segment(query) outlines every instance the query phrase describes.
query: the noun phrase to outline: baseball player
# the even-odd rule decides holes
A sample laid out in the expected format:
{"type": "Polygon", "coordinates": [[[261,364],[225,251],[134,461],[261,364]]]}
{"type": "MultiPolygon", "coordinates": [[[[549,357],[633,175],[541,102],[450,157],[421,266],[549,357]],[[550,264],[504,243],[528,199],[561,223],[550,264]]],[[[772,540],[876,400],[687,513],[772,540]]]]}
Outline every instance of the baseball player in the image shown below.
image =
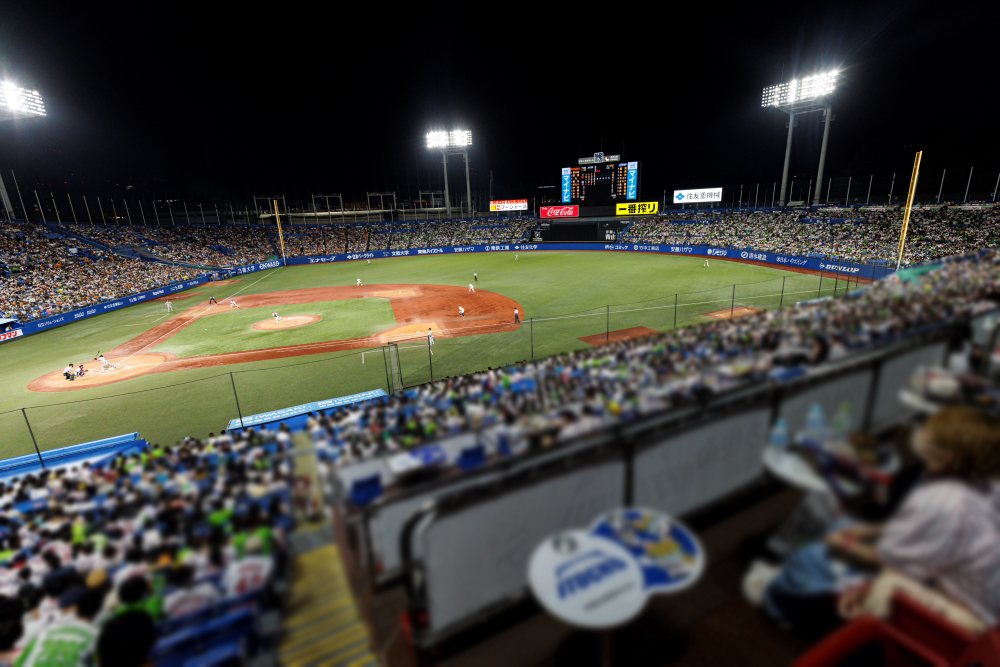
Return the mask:
{"type": "Polygon", "coordinates": [[[704,261],[703,267],[709,267],[709,260],[706,258],[704,261]]]}
{"type": "Polygon", "coordinates": [[[369,265],[371,264],[371,260],[369,258],[367,261],[368,266],[369,265]]]}
{"type": "Polygon", "coordinates": [[[360,278],[357,278],[356,282],[356,286],[359,287],[363,286],[362,285],[362,282],[360,278]]]}
{"type": "Polygon", "coordinates": [[[515,254],[515,262],[518,258],[518,254],[515,254]]]}
{"type": "Polygon", "coordinates": [[[112,364],[105,358],[103,354],[99,354],[95,360],[101,362],[102,366],[101,370],[102,374],[106,372],[109,367],[115,369],[119,368],[116,365],[112,364]]]}
{"type": "Polygon", "coordinates": [[[230,307],[231,309],[240,307],[236,304],[235,300],[231,299],[230,302],[230,307]]]}
{"type": "Polygon", "coordinates": [[[477,272],[474,271],[474,281],[477,282],[478,282],[478,277],[477,272]]]}
{"type": "Polygon", "coordinates": [[[272,312],[272,316],[275,320],[276,323],[280,322],[280,317],[276,312],[272,312]]]}
{"type": "MultiPolygon", "coordinates": [[[[434,344],[434,340],[433,333],[431,328],[428,328],[428,335],[427,333],[428,344],[431,348],[434,344]]],[[[431,354],[433,354],[433,351],[431,350],[431,354]]]]}
{"type": "Polygon", "coordinates": [[[75,378],[74,367],[72,363],[69,363],[65,369],[64,367],[63,374],[67,381],[73,381],[75,378]]]}
{"type": "Polygon", "coordinates": [[[516,323],[520,323],[519,314],[518,308],[515,307],[514,312],[514,322],[516,323]]]}
{"type": "Polygon", "coordinates": [[[469,286],[469,291],[470,293],[474,293],[475,291],[473,284],[470,283],[469,286]]]}
{"type": "Polygon", "coordinates": [[[218,305],[216,300],[214,296],[210,296],[209,303],[211,304],[218,305]]]}
{"type": "Polygon", "coordinates": [[[464,308],[460,306],[458,306],[458,309],[460,317],[464,318],[464,314],[465,312],[464,308]]]}
{"type": "Polygon", "coordinates": [[[77,377],[82,377],[86,374],[86,370],[81,362],[78,367],[76,374],[77,377]]]}
{"type": "Polygon", "coordinates": [[[166,302],[166,309],[168,313],[172,312],[173,310],[172,302],[168,299],[166,302]]]}

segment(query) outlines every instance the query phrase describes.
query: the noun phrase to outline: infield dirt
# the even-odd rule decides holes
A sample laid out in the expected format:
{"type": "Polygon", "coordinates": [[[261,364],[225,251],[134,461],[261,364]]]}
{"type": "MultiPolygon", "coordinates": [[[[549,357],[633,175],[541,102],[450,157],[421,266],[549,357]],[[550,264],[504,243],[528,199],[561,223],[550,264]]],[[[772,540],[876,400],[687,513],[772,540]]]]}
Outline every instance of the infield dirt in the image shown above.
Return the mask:
{"type": "Polygon", "coordinates": [[[207,300],[190,307],[106,353],[106,359],[121,367],[121,373],[89,373],[78,381],[67,381],[57,370],[30,381],[28,389],[34,391],[69,391],[104,385],[147,374],[269,360],[380,346],[389,341],[424,338],[429,327],[437,339],[517,330],[520,325],[513,322],[513,312],[516,307],[524,319],[524,307],[508,297],[483,289],[471,294],[463,287],[436,285],[382,285],[356,287],[327,287],[300,289],[240,296],[235,299],[241,308],[271,307],[368,297],[388,298],[397,324],[393,327],[369,336],[279,347],[184,358],[152,352],[154,347],[199,319],[222,316],[231,311],[227,302],[211,306],[207,300]],[[465,308],[465,317],[459,316],[459,305],[465,308]]]}

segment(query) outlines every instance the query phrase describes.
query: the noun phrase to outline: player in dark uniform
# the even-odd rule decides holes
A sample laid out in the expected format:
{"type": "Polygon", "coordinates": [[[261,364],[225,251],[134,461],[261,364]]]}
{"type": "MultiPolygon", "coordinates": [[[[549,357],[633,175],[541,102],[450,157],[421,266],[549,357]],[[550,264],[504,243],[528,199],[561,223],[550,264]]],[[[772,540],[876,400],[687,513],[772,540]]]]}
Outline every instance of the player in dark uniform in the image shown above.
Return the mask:
{"type": "Polygon", "coordinates": [[[217,302],[214,296],[210,296],[209,303],[217,305],[217,302]]]}

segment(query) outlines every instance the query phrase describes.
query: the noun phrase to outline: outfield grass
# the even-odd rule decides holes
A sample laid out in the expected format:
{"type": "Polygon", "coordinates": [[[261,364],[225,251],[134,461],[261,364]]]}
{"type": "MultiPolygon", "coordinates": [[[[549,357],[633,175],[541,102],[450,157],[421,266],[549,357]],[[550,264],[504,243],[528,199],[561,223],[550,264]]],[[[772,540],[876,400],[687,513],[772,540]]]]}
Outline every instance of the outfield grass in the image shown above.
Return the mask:
{"type": "MultiPolygon", "coordinates": [[[[834,292],[834,281],[797,273],[766,267],[714,260],[708,268],[701,266],[705,258],[602,252],[528,252],[514,262],[514,252],[410,257],[286,267],[244,276],[238,283],[214,290],[221,304],[230,296],[324,286],[351,286],[359,276],[366,285],[410,283],[466,286],[478,271],[478,288],[502,293],[522,304],[525,323],[518,331],[437,340],[432,359],[421,340],[399,346],[404,385],[414,385],[437,378],[588,346],[578,338],[638,326],[659,330],[705,321],[704,314],[740,305],[766,309],[834,292]]],[[[20,408],[24,406],[40,448],[46,449],[136,430],[153,440],[171,442],[183,436],[218,432],[237,412],[234,384],[243,415],[388,385],[381,350],[355,351],[146,375],[111,385],[67,392],[40,393],[27,390],[27,382],[72,362],[89,360],[165,320],[165,304],[148,302],[0,345],[0,458],[30,452],[32,445],[20,408]]],[[[283,331],[256,332],[248,324],[268,318],[270,309],[248,309],[206,318],[162,343],[158,349],[188,356],[358,336],[393,324],[384,299],[359,299],[317,304],[299,304],[281,314],[312,313],[324,315],[321,323],[283,331]]],[[[188,297],[180,293],[174,311],[203,302],[205,294],[188,297]]],[[[838,281],[837,292],[845,290],[845,281],[838,281]]]]}
{"type": "Polygon", "coordinates": [[[394,326],[396,321],[388,298],[367,297],[325,302],[310,302],[279,307],[277,311],[283,318],[298,315],[320,315],[321,321],[302,327],[269,331],[252,329],[254,323],[270,320],[275,308],[269,307],[252,308],[242,307],[199,319],[155,347],[154,351],[174,354],[178,357],[198,356],[269,348],[366,336],[394,326]]]}

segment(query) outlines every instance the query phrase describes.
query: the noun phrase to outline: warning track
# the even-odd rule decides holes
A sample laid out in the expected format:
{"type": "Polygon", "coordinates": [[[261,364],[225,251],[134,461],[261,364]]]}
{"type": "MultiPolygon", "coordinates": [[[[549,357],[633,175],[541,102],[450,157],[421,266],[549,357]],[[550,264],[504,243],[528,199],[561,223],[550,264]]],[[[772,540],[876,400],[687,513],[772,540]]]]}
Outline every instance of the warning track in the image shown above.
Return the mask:
{"type": "Polygon", "coordinates": [[[516,330],[521,325],[513,323],[513,312],[516,307],[524,318],[524,307],[508,297],[484,290],[469,293],[466,287],[408,284],[310,288],[239,296],[235,298],[241,308],[271,307],[368,297],[387,298],[395,316],[396,326],[369,336],[177,359],[170,355],[152,352],[153,348],[200,318],[222,316],[231,311],[228,302],[210,306],[206,300],[188,308],[149,330],[140,334],[105,354],[109,361],[129,367],[128,372],[88,375],[86,382],[68,382],[58,370],[29,382],[28,389],[34,391],[70,391],[105,385],[148,374],[295,357],[380,346],[392,342],[426,336],[426,328],[432,328],[436,339],[516,330]],[[465,318],[458,316],[458,306],[465,307],[465,318]]]}

